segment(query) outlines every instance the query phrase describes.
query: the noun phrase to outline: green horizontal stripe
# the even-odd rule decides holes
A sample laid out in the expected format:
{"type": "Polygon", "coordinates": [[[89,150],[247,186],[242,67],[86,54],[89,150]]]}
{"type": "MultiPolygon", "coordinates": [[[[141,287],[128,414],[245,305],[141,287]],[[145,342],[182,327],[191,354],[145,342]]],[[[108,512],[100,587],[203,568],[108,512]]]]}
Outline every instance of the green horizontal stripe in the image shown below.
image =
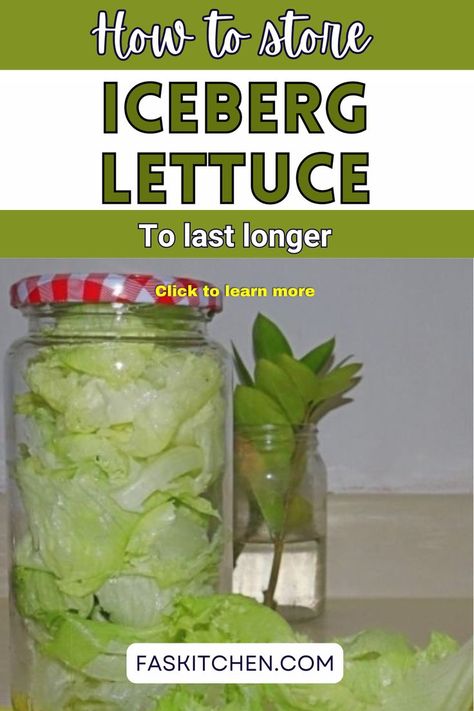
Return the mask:
{"type": "Polygon", "coordinates": [[[222,0],[218,3],[199,0],[178,0],[172,2],[141,0],[125,3],[96,0],[66,2],[57,0],[16,2],[5,0],[0,15],[2,34],[0,45],[0,69],[257,69],[474,69],[474,53],[472,49],[472,29],[474,17],[474,3],[463,0],[453,0],[445,5],[407,0],[386,3],[379,0],[345,0],[335,3],[331,0],[321,0],[317,2],[281,0],[258,2],[254,0],[222,0]],[[258,57],[257,53],[265,20],[270,18],[279,27],[278,16],[290,8],[312,16],[306,24],[319,31],[323,20],[341,22],[345,28],[354,20],[362,20],[374,40],[362,55],[350,54],[340,61],[317,53],[292,60],[283,54],[277,57],[258,57]],[[148,32],[155,22],[164,26],[179,18],[184,19],[188,32],[196,35],[196,41],[188,43],[182,56],[156,59],[148,52],[121,62],[111,52],[102,57],[96,55],[95,39],[89,32],[96,25],[98,9],[104,9],[112,16],[119,7],[127,10],[126,23],[129,29],[139,26],[148,32]],[[223,13],[235,13],[234,25],[242,32],[252,34],[251,40],[245,41],[239,53],[219,60],[212,59],[207,50],[205,38],[206,26],[201,18],[216,6],[223,13]]]}
{"type": "Polygon", "coordinates": [[[195,211],[186,213],[174,211],[0,211],[0,258],[63,257],[222,258],[264,258],[277,257],[290,259],[340,257],[474,257],[474,211],[309,211],[305,212],[275,211],[246,212],[242,211],[195,211]],[[252,228],[289,230],[332,229],[326,249],[306,247],[298,254],[289,254],[285,247],[242,247],[242,227],[244,222],[248,222],[252,228]],[[207,248],[183,247],[183,221],[190,221],[192,228],[223,229],[227,223],[235,229],[234,247],[207,248]],[[144,248],[144,230],[138,228],[138,223],[158,223],[160,229],[172,229],[177,237],[173,248],[157,246],[155,229],[152,248],[144,248]]]}

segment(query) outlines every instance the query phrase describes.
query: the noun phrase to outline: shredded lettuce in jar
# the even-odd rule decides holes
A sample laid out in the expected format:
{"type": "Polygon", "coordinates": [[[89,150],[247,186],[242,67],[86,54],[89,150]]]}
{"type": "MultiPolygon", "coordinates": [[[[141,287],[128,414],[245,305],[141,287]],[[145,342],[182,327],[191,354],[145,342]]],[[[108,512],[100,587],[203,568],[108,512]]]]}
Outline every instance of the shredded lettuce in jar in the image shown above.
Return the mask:
{"type": "Polygon", "coordinates": [[[126,682],[123,658],[127,644],[141,639],[160,640],[168,635],[164,620],[181,596],[207,596],[215,591],[222,553],[223,531],[212,490],[224,472],[224,425],[223,374],[213,350],[166,346],[166,339],[154,339],[156,322],[131,315],[108,323],[108,330],[118,323],[118,338],[100,338],[96,335],[103,317],[79,312],[62,317],[24,373],[27,390],[15,400],[19,429],[23,434],[14,475],[26,514],[27,531],[15,542],[13,580],[17,610],[25,622],[34,659],[30,693],[35,710],[47,711],[107,709],[152,710],[162,689],[141,688],[126,682]],[[82,338],[67,337],[80,331],[82,338]]]}

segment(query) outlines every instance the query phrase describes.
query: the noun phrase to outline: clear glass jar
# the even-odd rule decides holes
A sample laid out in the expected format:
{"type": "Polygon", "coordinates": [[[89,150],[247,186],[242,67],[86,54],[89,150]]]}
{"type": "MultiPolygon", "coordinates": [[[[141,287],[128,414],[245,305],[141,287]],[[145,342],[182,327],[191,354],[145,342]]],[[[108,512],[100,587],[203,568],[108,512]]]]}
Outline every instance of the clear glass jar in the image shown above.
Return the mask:
{"type": "MultiPolygon", "coordinates": [[[[128,684],[125,674],[125,655],[128,644],[139,641],[159,642],[167,632],[167,618],[178,598],[230,591],[232,571],[231,528],[232,504],[227,452],[231,437],[227,423],[230,375],[225,351],[207,339],[206,326],[219,304],[202,296],[176,304],[166,298],[164,303],[137,303],[136,289],[126,293],[134,303],[125,303],[122,291],[112,303],[55,303],[59,288],[50,289],[52,281],[90,279],[75,274],[41,278],[50,287],[45,291],[14,288],[13,304],[28,318],[29,334],[12,346],[7,357],[8,405],[7,443],[11,512],[11,598],[12,700],[14,711],[155,711],[157,698],[166,688],[128,684]]],[[[92,287],[85,298],[100,299],[92,287]]],[[[99,281],[112,275],[93,275],[99,281]]]]}
{"type": "Polygon", "coordinates": [[[293,431],[290,427],[269,426],[239,427],[235,434],[234,455],[234,592],[249,595],[277,610],[291,622],[314,618],[322,609],[325,597],[326,561],[326,516],[327,482],[326,470],[318,450],[317,431],[314,425],[305,425],[293,431]]]}

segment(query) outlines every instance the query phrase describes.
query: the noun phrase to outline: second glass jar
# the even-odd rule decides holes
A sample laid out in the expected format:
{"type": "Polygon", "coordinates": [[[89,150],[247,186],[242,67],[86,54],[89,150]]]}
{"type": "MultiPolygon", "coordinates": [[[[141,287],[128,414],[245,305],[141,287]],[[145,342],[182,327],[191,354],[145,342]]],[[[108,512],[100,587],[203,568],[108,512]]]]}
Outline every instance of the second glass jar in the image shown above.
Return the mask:
{"type": "Polygon", "coordinates": [[[282,613],[290,622],[314,618],[322,609],[325,597],[326,559],[326,469],[318,451],[317,430],[313,425],[303,426],[295,432],[289,427],[268,426],[238,427],[234,439],[234,591],[253,597],[282,613]]]}

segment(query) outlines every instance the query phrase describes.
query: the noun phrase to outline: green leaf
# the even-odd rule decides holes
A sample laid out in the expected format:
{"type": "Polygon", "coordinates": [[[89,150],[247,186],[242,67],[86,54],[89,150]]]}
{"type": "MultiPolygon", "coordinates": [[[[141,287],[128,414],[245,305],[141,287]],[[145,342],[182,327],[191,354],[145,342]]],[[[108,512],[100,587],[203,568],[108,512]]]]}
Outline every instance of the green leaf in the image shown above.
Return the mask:
{"type": "Polygon", "coordinates": [[[249,490],[255,499],[257,505],[268,527],[271,534],[279,530],[283,522],[284,516],[284,491],[278,478],[273,477],[272,467],[265,456],[265,452],[259,451],[260,440],[252,441],[251,435],[245,435],[237,434],[234,444],[234,471],[240,486],[249,490]]]}
{"type": "Polygon", "coordinates": [[[334,366],[333,370],[340,368],[351,360],[354,356],[353,354],[352,354],[345,357],[339,362],[334,366]]]}
{"type": "Polygon", "coordinates": [[[278,356],[284,353],[292,356],[292,351],[287,339],[278,326],[268,318],[262,314],[258,314],[253,325],[253,342],[254,352],[256,360],[263,358],[270,360],[275,361],[278,356]]]}
{"type": "Polygon", "coordinates": [[[364,364],[357,362],[352,364],[342,365],[342,364],[338,366],[328,373],[326,377],[338,373],[339,375],[342,373],[348,374],[352,377],[356,376],[356,375],[362,368],[364,364]]]}
{"type": "Polygon", "coordinates": [[[363,365],[357,362],[352,364],[343,366],[335,369],[326,375],[320,378],[317,388],[314,394],[314,402],[317,403],[343,393],[355,386],[361,379],[355,377],[363,365]]]}
{"type": "Polygon", "coordinates": [[[279,472],[280,477],[287,478],[287,471],[294,447],[294,434],[293,429],[286,415],[278,403],[265,393],[255,388],[250,388],[246,386],[237,386],[234,395],[234,421],[237,428],[241,430],[242,436],[252,441],[258,449],[264,453],[266,466],[275,472],[279,472]],[[271,446],[269,447],[264,443],[260,429],[263,426],[275,426],[275,431],[271,433],[271,446]]]}
{"type": "Polygon", "coordinates": [[[303,421],[305,413],[305,401],[302,396],[296,388],[286,372],[277,364],[265,359],[261,359],[257,361],[255,376],[255,384],[258,389],[266,393],[279,403],[289,420],[293,424],[299,424],[303,421]]]}
{"type": "Polygon", "coordinates": [[[250,488],[256,500],[262,515],[272,535],[279,530],[284,520],[284,501],[290,475],[291,460],[294,447],[294,437],[293,430],[283,410],[269,395],[257,389],[244,386],[237,386],[234,398],[234,418],[237,428],[235,465],[237,476],[245,481],[250,488]],[[277,429],[271,436],[271,445],[266,444],[259,427],[267,425],[276,425],[277,429]]]}
{"type": "Polygon", "coordinates": [[[313,505],[311,501],[299,494],[295,494],[290,502],[286,523],[288,531],[297,533],[300,532],[312,524],[313,518],[313,505]]]}
{"type": "Polygon", "coordinates": [[[291,427],[288,418],[280,406],[275,400],[265,393],[257,389],[246,386],[238,385],[235,390],[234,399],[234,419],[237,425],[245,427],[268,425],[276,425],[289,428],[287,430],[291,433],[291,427]]]}
{"type": "Polygon", "coordinates": [[[255,433],[244,431],[244,434],[238,433],[235,439],[235,448],[234,461],[235,473],[240,486],[250,491],[254,498],[263,518],[267,525],[271,535],[278,533],[284,521],[285,505],[285,497],[288,487],[290,472],[292,450],[286,441],[281,441],[278,432],[272,438],[271,445],[264,445],[261,438],[255,433]]]}
{"type": "Polygon", "coordinates": [[[315,406],[311,413],[310,419],[312,423],[316,423],[331,411],[348,404],[354,401],[352,398],[346,398],[341,395],[338,395],[321,402],[315,406]]]}
{"type": "Polygon", "coordinates": [[[234,363],[238,377],[242,385],[253,386],[253,380],[234,343],[232,341],[232,347],[234,359],[234,363]]]}
{"type": "Polygon", "coordinates": [[[283,526],[285,514],[285,496],[281,489],[280,483],[274,479],[266,480],[260,477],[251,482],[252,491],[271,535],[277,535],[283,526]]]}
{"type": "Polygon", "coordinates": [[[316,374],[320,372],[329,361],[334,351],[335,345],[335,339],[334,337],[329,340],[316,347],[310,351],[300,359],[300,362],[307,366],[316,374]]]}
{"type": "Polygon", "coordinates": [[[311,371],[309,367],[292,357],[286,354],[282,354],[277,358],[277,363],[286,373],[290,382],[297,391],[306,405],[313,400],[313,395],[318,385],[318,377],[311,371]]]}

